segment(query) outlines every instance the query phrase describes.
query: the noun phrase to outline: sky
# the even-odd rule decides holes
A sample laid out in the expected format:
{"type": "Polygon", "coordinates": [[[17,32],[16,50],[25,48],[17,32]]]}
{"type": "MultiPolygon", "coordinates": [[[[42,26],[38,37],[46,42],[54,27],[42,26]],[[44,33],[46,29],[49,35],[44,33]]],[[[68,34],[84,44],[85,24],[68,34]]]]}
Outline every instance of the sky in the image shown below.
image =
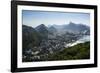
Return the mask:
{"type": "Polygon", "coordinates": [[[71,22],[78,24],[80,24],[80,23],[85,25],[90,26],[90,14],[88,13],[80,13],[76,12],[78,13],[74,12],[55,12],[45,11],[41,11],[27,10],[22,10],[22,22],[24,25],[33,26],[31,27],[36,27],[41,24],[43,24],[47,26],[51,25],[55,25],[53,24],[58,25],[69,24],[71,22]]]}

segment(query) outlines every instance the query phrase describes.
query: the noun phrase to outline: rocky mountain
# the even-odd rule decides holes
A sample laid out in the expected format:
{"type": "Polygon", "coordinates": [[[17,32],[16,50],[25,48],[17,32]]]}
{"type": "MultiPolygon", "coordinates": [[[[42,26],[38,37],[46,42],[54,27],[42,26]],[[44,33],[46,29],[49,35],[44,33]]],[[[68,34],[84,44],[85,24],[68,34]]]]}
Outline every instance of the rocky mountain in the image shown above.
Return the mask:
{"type": "Polygon", "coordinates": [[[48,28],[49,34],[48,32],[48,37],[49,39],[56,38],[57,33],[57,29],[54,27],[52,26],[48,28]]]}
{"type": "Polygon", "coordinates": [[[42,39],[47,39],[48,37],[48,28],[43,24],[42,24],[38,26],[34,29],[41,35],[42,39]]]}
{"type": "Polygon", "coordinates": [[[48,31],[53,33],[57,32],[57,29],[53,26],[52,26],[48,28],[48,31]]]}
{"type": "Polygon", "coordinates": [[[23,25],[22,26],[22,33],[23,31],[22,35],[23,39],[22,38],[23,42],[23,47],[24,51],[26,49],[32,48],[31,47],[39,45],[40,41],[41,41],[40,37],[41,37],[39,33],[33,28],[29,26],[23,25]]]}
{"type": "Polygon", "coordinates": [[[48,28],[43,24],[39,24],[41,25],[38,25],[35,29],[40,32],[44,31],[47,32],[48,28]]]}

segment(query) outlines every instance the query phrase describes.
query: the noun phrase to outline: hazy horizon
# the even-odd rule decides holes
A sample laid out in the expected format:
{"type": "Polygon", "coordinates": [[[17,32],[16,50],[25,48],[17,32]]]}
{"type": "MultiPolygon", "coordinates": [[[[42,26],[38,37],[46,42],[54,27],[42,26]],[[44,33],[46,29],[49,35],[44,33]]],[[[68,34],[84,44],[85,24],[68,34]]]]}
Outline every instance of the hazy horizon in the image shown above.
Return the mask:
{"type": "Polygon", "coordinates": [[[90,26],[90,14],[88,13],[82,13],[68,12],[53,12],[41,11],[27,10],[22,10],[22,24],[29,26],[36,27],[41,24],[43,24],[47,26],[54,25],[65,25],[66,23],[66,25],[70,23],[71,22],[75,23],[76,24],[83,24],[89,26],[90,26]]]}

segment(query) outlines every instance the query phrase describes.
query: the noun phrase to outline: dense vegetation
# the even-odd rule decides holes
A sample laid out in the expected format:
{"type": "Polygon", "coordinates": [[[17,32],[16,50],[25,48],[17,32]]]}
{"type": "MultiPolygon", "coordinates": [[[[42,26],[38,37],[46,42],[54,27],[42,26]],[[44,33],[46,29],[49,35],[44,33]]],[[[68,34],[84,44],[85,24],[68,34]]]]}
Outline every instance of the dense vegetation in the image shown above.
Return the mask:
{"type": "Polygon", "coordinates": [[[54,53],[55,54],[51,54],[48,56],[48,60],[69,60],[82,59],[89,59],[90,57],[90,42],[85,42],[87,43],[81,43],[74,46],[73,47],[65,48],[63,51],[54,53]]]}
{"type": "MultiPolygon", "coordinates": [[[[85,42],[87,43],[81,43],[71,47],[67,48],[64,49],[64,50],[57,52],[56,52],[52,54],[48,54],[48,56],[44,57],[40,58],[42,59],[34,60],[30,59],[29,55],[30,56],[29,54],[28,57],[25,59],[22,60],[25,62],[38,61],[48,61],[61,60],[74,60],[85,59],[89,59],[90,57],[90,42],[85,42]]],[[[31,56],[32,58],[32,55],[31,56]]]]}

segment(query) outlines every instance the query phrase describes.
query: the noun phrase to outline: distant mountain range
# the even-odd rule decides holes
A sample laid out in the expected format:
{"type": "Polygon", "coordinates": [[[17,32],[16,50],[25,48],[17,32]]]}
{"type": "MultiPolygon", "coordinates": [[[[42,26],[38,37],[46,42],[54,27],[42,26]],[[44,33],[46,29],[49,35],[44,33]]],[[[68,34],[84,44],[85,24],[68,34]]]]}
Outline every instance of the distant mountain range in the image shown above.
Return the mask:
{"type": "Polygon", "coordinates": [[[89,34],[90,32],[90,27],[83,24],[76,24],[72,22],[68,23],[70,24],[58,25],[54,25],[50,26],[53,27],[58,30],[59,33],[70,32],[71,33],[78,34],[82,33],[80,34],[89,34]]]}
{"type": "Polygon", "coordinates": [[[43,24],[42,24],[39,25],[35,28],[28,26],[24,25],[22,26],[23,28],[23,34],[26,38],[27,35],[29,39],[29,36],[32,37],[30,36],[32,33],[35,34],[34,37],[39,38],[37,36],[41,37],[43,39],[48,39],[49,36],[53,37],[57,35],[63,35],[67,33],[77,34],[81,35],[79,34],[85,35],[83,34],[88,35],[90,34],[90,27],[82,24],[76,24],[72,22],[68,23],[70,24],[60,25],[52,25],[48,27],[43,24]]]}

